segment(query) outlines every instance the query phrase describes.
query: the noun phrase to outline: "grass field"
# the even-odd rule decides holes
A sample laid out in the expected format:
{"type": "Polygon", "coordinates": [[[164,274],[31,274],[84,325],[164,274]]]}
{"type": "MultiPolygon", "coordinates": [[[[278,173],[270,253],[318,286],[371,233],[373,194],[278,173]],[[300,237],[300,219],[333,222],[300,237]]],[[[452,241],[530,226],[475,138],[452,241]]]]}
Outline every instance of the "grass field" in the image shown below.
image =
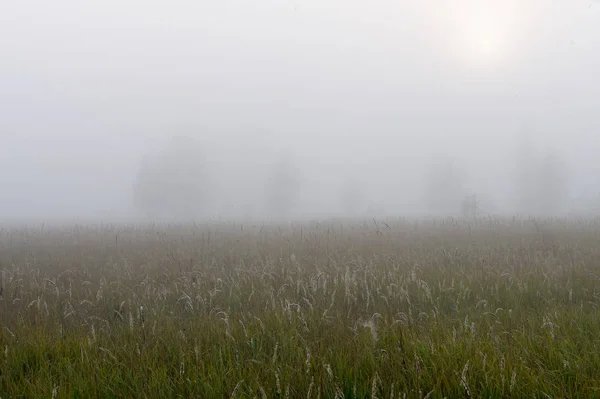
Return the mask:
{"type": "Polygon", "coordinates": [[[342,221],[276,226],[229,224],[166,226],[73,226],[66,228],[5,229],[0,232],[0,396],[4,398],[255,398],[361,398],[524,397],[531,398],[600,397],[600,221],[529,220],[483,220],[471,221],[342,221]]]}

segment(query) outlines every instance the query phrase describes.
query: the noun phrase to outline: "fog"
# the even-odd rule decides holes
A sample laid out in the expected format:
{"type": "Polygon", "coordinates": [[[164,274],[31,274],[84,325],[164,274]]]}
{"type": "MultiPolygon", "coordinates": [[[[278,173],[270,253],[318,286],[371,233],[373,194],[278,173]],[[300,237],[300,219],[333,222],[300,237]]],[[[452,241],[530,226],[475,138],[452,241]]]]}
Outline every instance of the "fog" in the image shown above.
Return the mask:
{"type": "Polygon", "coordinates": [[[286,217],[455,215],[464,197],[476,193],[483,214],[554,214],[593,213],[600,209],[600,77],[600,1],[556,0],[454,1],[451,6],[439,0],[290,0],[120,1],[26,0],[0,3],[0,220],[96,219],[105,220],[145,217],[286,217]],[[146,179],[162,197],[136,203],[135,189],[144,159],[159,170],[158,155],[177,161],[169,177],[146,179]],[[173,182],[190,158],[202,172],[196,188],[181,191],[173,182]],[[186,152],[167,152],[176,137],[191,138],[186,152]]]}

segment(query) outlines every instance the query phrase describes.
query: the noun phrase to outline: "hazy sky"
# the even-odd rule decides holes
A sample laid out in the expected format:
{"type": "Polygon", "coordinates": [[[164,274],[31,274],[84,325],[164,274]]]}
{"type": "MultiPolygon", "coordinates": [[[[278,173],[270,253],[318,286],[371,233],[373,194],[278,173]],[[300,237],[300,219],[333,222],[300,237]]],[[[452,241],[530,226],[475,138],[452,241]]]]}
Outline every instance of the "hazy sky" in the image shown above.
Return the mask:
{"type": "Polygon", "coordinates": [[[559,149],[573,170],[575,193],[598,190],[585,182],[600,184],[600,113],[600,3],[596,0],[453,0],[276,0],[169,0],[38,1],[8,0],[0,2],[0,215],[98,215],[130,209],[130,184],[142,155],[174,134],[194,135],[238,162],[256,165],[267,162],[267,154],[291,150],[314,178],[360,169],[363,178],[388,187],[391,178],[403,185],[420,178],[416,171],[437,154],[451,154],[473,169],[473,184],[486,190],[506,187],[505,172],[523,130],[527,130],[540,149],[559,149]]]}

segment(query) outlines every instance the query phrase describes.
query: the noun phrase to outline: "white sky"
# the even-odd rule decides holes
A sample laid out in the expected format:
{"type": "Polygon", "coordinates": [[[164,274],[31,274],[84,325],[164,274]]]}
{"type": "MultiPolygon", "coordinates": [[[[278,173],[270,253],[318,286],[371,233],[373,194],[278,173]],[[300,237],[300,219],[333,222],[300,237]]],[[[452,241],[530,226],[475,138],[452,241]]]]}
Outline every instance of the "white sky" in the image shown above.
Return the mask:
{"type": "Polygon", "coordinates": [[[7,0],[0,2],[0,214],[84,214],[129,208],[130,184],[142,154],[173,134],[191,134],[228,153],[244,154],[237,161],[254,163],[269,151],[294,151],[316,179],[327,164],[331,171],[360,169],[366,178],[386,187],[391,179],[408,183],[420,180],[416,171],[435,154],[451,153],[473,168],[474,186],[503,191],[506,170],[523,124],[528,124],[538,146],[559,149],[571,164],[576,193],[598,190],[584,182],[600,183],[600,162],[596,154],[600,144],[600,2],[579,0],[460,0],[449,2],[438,0],[259,0],[143,1],[7,0]]]}

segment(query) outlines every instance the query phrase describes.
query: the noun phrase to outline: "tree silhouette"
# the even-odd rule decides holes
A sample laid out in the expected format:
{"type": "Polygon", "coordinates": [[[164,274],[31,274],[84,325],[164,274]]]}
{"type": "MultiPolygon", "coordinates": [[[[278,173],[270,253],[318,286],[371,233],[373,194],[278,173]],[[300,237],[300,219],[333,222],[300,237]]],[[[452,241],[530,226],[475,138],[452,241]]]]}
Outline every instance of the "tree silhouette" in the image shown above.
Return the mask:
{"type": "Polygon", "coordinates": [[[430,213],[448,216],[457,214],[461,211],[461,207],[465,192],[464,187],[466,177],[464,172],[458,168],[455,162],[452,158],[443,156],[434,160],[430,167],[426,182],[425,201],[430,213]]]}
{"type": "Polygon", "coordinates": [[[142,162],[137,176],[133,186],[134,203],[137,208],[151,217],[167,216],[186,217],[194,217],[200,215],[208,199],[208,191],[206,186],[207,178],[205,171],[205,166],[201,160],[201,146],[196,140],[186,137],[174,137],[164,150],[156,154],[145,156],[142,162]]]}
{"type": "Polygon", "coordinates": [[[265,190],[270,213],[277,217],[284,218],[290,215],[298,204],[298,199],[300,192],[300,172],[290,159],[281,159],[281,160],[274,165],[272,173],[268,179],[266,185],[265,190]]]}
{"type": "Polygon", "coordinates": [[[524,134],[517,152],[515,176],[515,188],[516,210],[521,213],[530,214],[534,213],[538,208],[539,195],[538,188],[539,161],[536,153],[528,135],[524,134]]]}
{"type": "Polygon", "coordinates": [[[559,214],[566,210],[568,198],[568,182],[565,164],[563,160],[557,152],[551,152],[542,157],[538,155],[529,139],[525,135],[517,154],[515,188],[517,211],[532,216],[547,216],[559,214]]]}
{"type": "Polygon", "coordinates": [[[538,190],[539,204],[541,212],[547,215],[555,215],[564,211],[567,201],[567,191],[568,193],[566,170],[564,163],[560,156],[556,153],[551,153],[544,157],[540,164],[538,183],[538,190]]]}
{"type": "Polygon", "coordinates": [[[340,200],[344,213],[348,216],[356,216],[364,209],[365,203],[365,198],[364,189],[356,177],[350,177],[345,183],[341,190],[340,196],[340,200]]]}

